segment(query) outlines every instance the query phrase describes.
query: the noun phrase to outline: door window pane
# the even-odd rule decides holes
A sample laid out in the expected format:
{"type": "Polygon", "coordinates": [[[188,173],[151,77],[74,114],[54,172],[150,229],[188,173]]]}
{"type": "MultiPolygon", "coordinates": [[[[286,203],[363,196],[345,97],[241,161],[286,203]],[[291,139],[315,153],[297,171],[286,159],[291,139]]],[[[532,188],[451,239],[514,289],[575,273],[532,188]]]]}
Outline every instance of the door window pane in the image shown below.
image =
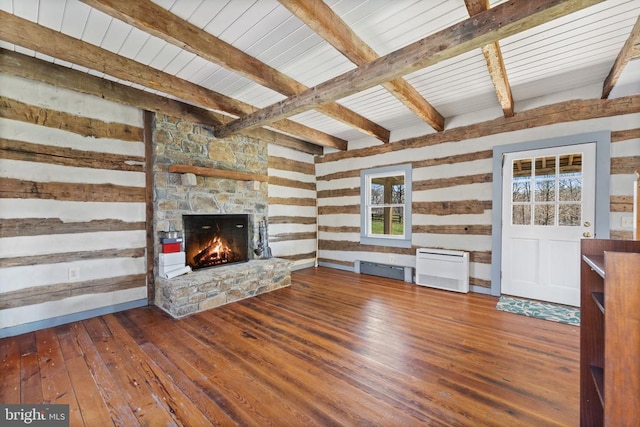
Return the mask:
{"type": "Polygon", "coordinates": [[[556,156],[551,156],[549,157],[544,157],[536,158],[535,163],[535,178],[541,178],[545,177],[548,178],[554,178],[556,174],[556,156]]]}
{"type": "Polygon", "coordinates": [[[582,179],[577,177],[572,178],[561,178],[559,181],[559,202],[568,201],[582,201],[582,179]]]}
{"type": "Polygon", "coordinates": [[[512,202],[531,202],[531,185],[530,180],[514,179],[512,186],[513,189],[512,194],[512,202]]]}
{"type": "Polygon", "coordinates": [[[534,207],[534,225],[551,226],[555,225],[555,204],[535,204],[534,207]]]}
{"type": "Polygon", "coordinates": [[[581,204],[563,204],[559,205],[559,209],[558,218],[560,226],[580,226],[581,220],[581,204]]]}
{"type": "Polygon", "coordinates": [[[513,178],[530,178],[532,170],[531,171],[532,159],[518,159],[513,161],[513,178]]]}
{"type": "Polygon", "coordinates": [[[514,204],[512,207],[512,225],[531,225],[531,204],[514,204]]]}
{"type": "Polygon", "coordinates": [[[536,180],[535,185],[535,202],[555,202],[555,180],[536,180]]]}

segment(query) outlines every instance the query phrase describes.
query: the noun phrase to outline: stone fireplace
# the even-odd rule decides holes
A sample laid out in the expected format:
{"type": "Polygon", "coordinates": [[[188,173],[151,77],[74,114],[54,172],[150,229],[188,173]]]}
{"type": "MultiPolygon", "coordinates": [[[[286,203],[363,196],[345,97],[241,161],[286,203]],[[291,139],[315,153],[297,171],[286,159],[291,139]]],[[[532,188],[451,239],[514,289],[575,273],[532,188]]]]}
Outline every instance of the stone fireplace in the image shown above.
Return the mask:
{"type": "Polygon", "coordinates": [[[184,243],[186,255],[186,263],[194,270],[241,262],[249,261],[248,247],[249,235],[248,214],[222,214],[218,215],[212,214],[192,214],[183,216],[184,232],[184,243]]]}
{"type": "Polygon", "coordinates": [[[155,193],[154,208],[155,270],[155,303],[174,317],[180,317],[290,285],[291,261],[277,258],[264,258],[255,254],[260,240],[260,225],[268,224],[268,186],[266,180],[251,178],[267,176],[267,142],[239,135],[223,139],[215,139],[212,129],[177,118],[156,114],[153,132],[154,150],[153,174],[155,193]],[[158,273],[158,264],[161,232],[176,231],[185,238],[185,254],[188,264],[194,267],[189,260],[200,254],[201,267],[188,274],[169,279],[161,278],[158,273]],[[243,236],[233,235],[224,237],[225,242],[217,242],[202,236],[194,237],[196,228],[209,230],[222,228],[222,218],[233,218],[231,225],[236,231],[242,229],[243,236]],[[219,178],[206,172],[219,170],[228,171],[241,175],[241,179],[219,178]],[[176,165],[196,168],[197,173],[174,173],[176,165]],[[190,229],[185,223],[184,218],[203,220],[190,229]],[[195,239],[200,249],[190,249],[190,238],[195,239]],[[229,262],[237,257],[243,258],[242,262],[229,262]],[[224,246],[221,253],[219,243],[224,246]],[[245,254],[240,257],[236,252],[245,254]]]}

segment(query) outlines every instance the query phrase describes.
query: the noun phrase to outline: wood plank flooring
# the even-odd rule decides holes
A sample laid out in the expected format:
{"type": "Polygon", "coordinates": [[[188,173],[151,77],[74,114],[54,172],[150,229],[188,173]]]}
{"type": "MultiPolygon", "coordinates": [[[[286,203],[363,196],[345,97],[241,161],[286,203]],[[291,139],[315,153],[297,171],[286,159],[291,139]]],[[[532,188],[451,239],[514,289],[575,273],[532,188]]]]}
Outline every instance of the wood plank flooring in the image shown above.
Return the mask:
{"type": "Polygon", "coordinates": [[[579,420],[579,328],[494,310],[497,298],[481,295],[451,293],[385,279],[324,268],[313,268],[292,272],[292,286],[175,321],[155,307],[137,309],[0,340],[0,403],[69,403],[72,426],[205,425],[288,426],[400,426],[578,426],[579,420]]]}

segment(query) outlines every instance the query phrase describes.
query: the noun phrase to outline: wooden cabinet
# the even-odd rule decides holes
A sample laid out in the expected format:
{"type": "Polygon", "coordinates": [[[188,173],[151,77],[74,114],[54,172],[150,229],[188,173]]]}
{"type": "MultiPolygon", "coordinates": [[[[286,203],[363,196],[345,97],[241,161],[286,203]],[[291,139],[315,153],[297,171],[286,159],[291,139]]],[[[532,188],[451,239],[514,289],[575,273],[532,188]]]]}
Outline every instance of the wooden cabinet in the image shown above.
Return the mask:
{"type": "Polygon", "coordinates": [[[640,419],[640,241],[589,239],[581,242],[582,259],[581,268],[581,334],[580,383],[581,426],[637,426],[640,419]]]}

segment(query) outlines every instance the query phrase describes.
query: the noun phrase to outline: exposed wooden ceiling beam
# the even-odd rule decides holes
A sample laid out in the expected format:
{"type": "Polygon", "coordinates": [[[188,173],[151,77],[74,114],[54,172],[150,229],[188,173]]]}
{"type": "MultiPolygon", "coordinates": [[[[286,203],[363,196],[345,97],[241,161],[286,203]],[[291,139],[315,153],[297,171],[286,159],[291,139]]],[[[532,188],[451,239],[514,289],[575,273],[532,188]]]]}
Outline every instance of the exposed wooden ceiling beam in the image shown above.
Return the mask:
{"type": "MultiPolygon", "coordinates": [[[[111,76],[128,81],[169,94],[199,106],[225,112],[237,116],[241,116],[256,111],[255,107],[181,79],[148,66],[139,63],[78,39],[66,35],[0,10],[0,39],[53,57],[105,73],[111,76]]],[[[317,144],[346,151],[347,141],[289,120],[277,120],[269,125],[275,129],[317,144]]]]}
{"type": "Polygon", "coordinates": [[[475,49],[600,2],[604,0],[511,0],[438,32],[362,66],[327,81],[299,94],[247,115],[218,128],[216,133],[221,136],[229,135],[245,129],[261,126],[367,89],[371,87],[475,49]]]}
{"type": "Polygon", "coordinates": [[[609,73],[604,82],[601,98],[604,99],[608,98],[628,62],[632,59],[640,57],[640,16],[639,16],[629,36],[618,55],[609,73]]]}
{"type": "MultiPolygon", "coordinates": [[[[496,41],[481,48],[486,61],[489,73],[496,91],[497,97],[503,111],[505,117],[510,117],[514,115],[514,104],[505,66],[500,47],[499,42],[496,41]]],[[[469,13],[470,18],[490,8],[489,0],[465,0],[465,4],[469,13]]]]}
{"type": "MultiPolygon", "coordinates": [[[[0,48],[0,72],[52,85],[58,87],[96,96],[104,99],[145,110],[177,117],[214,128],[231,120],[228,116],[165,97],[147,92],[109,80],[97,77],[83,72],[35,58],[19,53],[0,48]]],[[[287,135],[262,128],[257,128],[245,134],[251,137],[314,155],[320,155],[324,153],[322,147],[287,135]]]]}
{"type": "MultiPolygon", "coordinates": [[[[295,95],[309,88],[265,63],[188,22],[150,1],[134,2],[127,0],[80,0],[83,2],[113,17],[129,24],[218,65],[238,73],[264,86],[287,96],[295,95]]],[[[390,131],[337,103],[329,103],[316,108],[321,112],[347,125],[355,128],[384,142],[389,142],[390,131]]]]}
{"type": "MultiPolygon", "coordinates": [[[[379,58],[378,54],[367,44],[327,5],[321,0],[279,0],[280,3],[344,55],[358,66],[365,64],[379,58]]],[[[437,131],[443,131],[445,118],[413,87],[401,77],[381,84],[412,111],[437,131]]]]}

